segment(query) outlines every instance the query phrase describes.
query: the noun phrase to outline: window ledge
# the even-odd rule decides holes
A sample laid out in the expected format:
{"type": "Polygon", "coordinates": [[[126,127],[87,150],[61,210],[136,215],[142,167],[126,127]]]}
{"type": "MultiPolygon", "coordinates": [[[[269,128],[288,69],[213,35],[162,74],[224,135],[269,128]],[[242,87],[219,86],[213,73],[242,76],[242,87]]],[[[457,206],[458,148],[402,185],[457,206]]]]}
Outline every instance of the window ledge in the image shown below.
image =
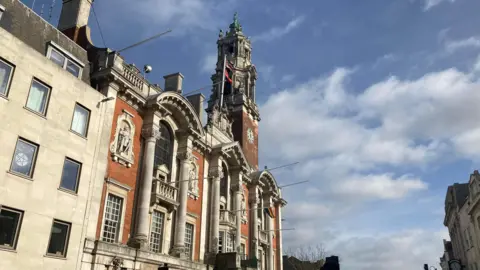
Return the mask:
{"type": "Polygon", "coordinates": [[[9,99],[7,95],[1,94],[0,93],[0,98],[5,99],[7,101],[9,101],[9,99]]]}
{"type": "Polygon", "coordinates": [[[8,252],[17,253],[16,249],[12,248],[14,247],[4,246],[0,245],[0,251],[4,251],[8,252]]]}
{"type": "Polygon", "coordinates": [[[78,196],[77,192],[67,189],[60,187],[59,186],[58,190],[74,196],[78,196]]]}
{"type": "Polygon", "coordinates": [[[9,170],[7,170],[7,173],[18,177],[23,178],[27,180],[33,181],[33,178],[19,173],[9,170]]]}
{"type": "Polygon", "coordinates": [[[88,140],[88,138],[87,137],[82,135],[75,131],[71,129],[69,129],[70,132],[80,137],[80,138],[84,138],[82,139],[88,140]]]}
{"type": "Polygon", "coordinates": [[[47,258],[58,259],[63,260],[67,260],[67,258],[65,257],[52,254],[46,254],[43,256],[47,258]]]}
{"type": "Polygon", "coordinates": [[[28,111],[46,120],[47,120],[46,116],[40,113],[29,108],[25,106],[23,108],[28,111]]]}

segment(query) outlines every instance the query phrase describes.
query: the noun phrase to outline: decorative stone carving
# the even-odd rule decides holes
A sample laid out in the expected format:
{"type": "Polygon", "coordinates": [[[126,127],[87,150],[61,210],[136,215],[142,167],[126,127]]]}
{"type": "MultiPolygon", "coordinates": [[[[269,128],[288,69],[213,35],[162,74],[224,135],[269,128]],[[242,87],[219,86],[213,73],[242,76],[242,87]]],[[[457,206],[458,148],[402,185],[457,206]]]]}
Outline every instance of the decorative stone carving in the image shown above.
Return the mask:
{"type": "Polygon", "coordinates": [[[214,167],[210,169],[209,173],[210,177],[215,178],[213,179],[219,180],[224,177],[224,174],[223,170],[219,167],[214,167]]]}
{"type": "Polygon", "coordinates": [[[133,144],[135,132],[135,126],[132,120],[133,119],[133,115],[124,110],[122,115],[118,116],[117,123],[114,140],[110,145],[110,149],[112,160],[121,164],[129,168],[131,167],[134,161],[134,144],[133,144]]]}
{"type": "Polygon", "coordinates": [[[246,201],[245,196],[243,191],[242,193],[241,205],[242,213],[241,211],[242,215],[242,223],[247,223],[247,214],[246,210],[247,204],[246,206],[246,201]]]}
{"type": "Polygon", "coordinates": [[[215,104],[211,112],[209,113],[207,121],[207,125],[211,126],[215,126],[230,137],[231,138],[233,138],[232,127],[233,122],[231,118],[227,108],[223,107],[220,109],[218,105],[219,104],[215,104]]]}
{"type": "Polygon", "coordinates": [[[199,187],[198,182],[199,184],[198,174],[198,170],[196,165],[193,161],[190,165],[189,176],[189,180],[188,193],[190,197],[196,200],[199,198],[199,187]]]}
{"type": "Polygon", "coordinates": [[[114,270],[119,270],[122,265],[123,267],[123,258],[118,257],[114,257],[111,262],[111,266],[112,265],[114,270]]]}
{"type": "Polygon", "coordinates": [[[185,151],[181,152],[178,152],[177,154],[177,158],[178,158],[182,161],[188,162],[189,160],[190,162],[193,157],[193,155],[191,151],[185,151]]]}
{"type": "Polygon", "coordinates": [[[153,125],[146,127],[142,128],[142,136],[146,139],[152,138],[157,139],[161,136],[160,135],[159,127],[155,125],[153,125]]]}

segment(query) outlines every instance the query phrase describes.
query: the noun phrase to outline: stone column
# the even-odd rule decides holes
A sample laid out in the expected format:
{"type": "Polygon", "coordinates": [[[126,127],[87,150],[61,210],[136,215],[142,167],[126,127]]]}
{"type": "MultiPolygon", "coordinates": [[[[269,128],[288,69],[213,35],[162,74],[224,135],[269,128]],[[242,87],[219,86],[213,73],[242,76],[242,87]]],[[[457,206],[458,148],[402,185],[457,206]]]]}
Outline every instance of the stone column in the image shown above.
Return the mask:
{"type": "Polygon", "coordinates": [[[250,247],[249,258],[254,258],[252,257],[258,258],[259,237],[258,224],[258,211],[259,197],[257,185],[252,185],[249,189],[249,202],[250,206],[249,210],[250,227],[251,229],[249,233],[250,242],[249,247],[250,247]]]}
{"type": "Polygon", "coordinates": [[[148,249],[148,237],[150,224],[149,221],[149,216],[152,187],[154,168],[154,156],[156,139],[158,138],[159,134],[158,126],[152,124],[142,129],[142,135],[145,140],[143,158],[144,158],[143,165],[141,188],[139,192],[139,197],[137,209],[137,224],[133,244],[137,248],[148,249]]]}
{"type": "MultiPolygon", "coordinates": [[[[178,198],[179,205],[176,212],[176,224],[174,245],[172,250],[171,255],[182,258],[185,258],[185,236],[186,220],[187,210],[188,192],[190,164],[193,156],[191,148],[186,147],[177,153],[177,157],[179,157],[180,161],[179,191],[178,198]]],[[[188,141],[192,142],[190,137],[185,144],[189,145],[188,141]]]]}
{"type": "Polygon", "coordinates": [[[220,182],[224,175],[221,167],[217,166],[209,169],[209,175],[212,180],[212,195],[211,206],[210,241],[210,254],[214,255],[218,253],[219,231],[220,207],[220,182]]]}
{"type": "Polygon", "coordinates": [[[240,253],[241,251],[241,238],[242,216],[242,210],[246,210],[247,209],[242,209],[242,198],[243,190],[242,177],[242,173],[240,170],[239,172],[235,172],[233,176],[233,183],[232,188],[234,191],[235,206],[234,208],[236,219],[235,252],[240,253]]]}
{"type": "MultiPolygon", "coordinates": [[[[265,229],[268,239],[268,246],[266,252],[267,257],[266,261],[267,269],[269,270],[273,270],[274,260],[273,242],[274,228],[273,223],[273,219],[270,215],[267,214],[262,216],[266,217],[264,218],[263,222],[265,222],[265,229]]],[[[263,204],[263,208],[271,208],[272,206],[272,198],[270,194],[265,194],[263,200],[262,199],[263,204]]]]}

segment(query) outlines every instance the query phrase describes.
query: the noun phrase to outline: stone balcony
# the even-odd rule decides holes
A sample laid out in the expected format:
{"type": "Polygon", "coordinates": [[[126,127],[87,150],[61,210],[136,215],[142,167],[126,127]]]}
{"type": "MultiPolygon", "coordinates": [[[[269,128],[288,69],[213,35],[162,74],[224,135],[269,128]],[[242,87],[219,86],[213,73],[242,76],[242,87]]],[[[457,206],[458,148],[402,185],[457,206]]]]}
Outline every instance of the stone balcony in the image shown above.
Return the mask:
{"type": "Polygon", "coordinates": [[[151,199],[151,205],[157,204],[166,207],[169,211],[173,211],[179,204],[177,201],[178,189],[170,184],[163,181],[159,179],[154,179],[153,181],[151,199]]]}
{"type": "Polygon", "coordinates": [[[265,244],[269,244],[268,239],[268,232],[264,231],[259,231],[259,237],[260,243],[265,244]]]}
{"type": "Polygon", "coordinates": [[[235,213],[227,210],[220,210],[220,225],[225,225],[234,228],[236,227],[236,217],[235,213]]]}

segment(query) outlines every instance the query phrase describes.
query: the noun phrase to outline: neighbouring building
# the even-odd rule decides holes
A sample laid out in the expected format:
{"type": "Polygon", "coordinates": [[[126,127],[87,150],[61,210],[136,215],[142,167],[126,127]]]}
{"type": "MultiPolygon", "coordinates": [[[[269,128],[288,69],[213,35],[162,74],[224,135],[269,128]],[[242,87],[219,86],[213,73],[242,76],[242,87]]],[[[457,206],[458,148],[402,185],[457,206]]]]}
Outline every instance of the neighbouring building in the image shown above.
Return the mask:
{"type": "Polygon", "coordinates": [[[443,242],[444,248],[444,252],[443,254],[441,258],[440,256],[440,265],[442,269],[443,270],[450,270],[449,267],[448,263],[450,260],[454,258],[453,253],[452,245],[451,241],[448,241],[444,239],[443,242]]]}
{"type": "Polygon", "coordinates": [[[0,135],[0,269],[20,270],[37,269],[80,269],[85,238],[95,238],[97,220],[108,157],[115,96],[107,97],[105,92],[98,91],[90,86],[91,74],[87,51],[20,2],[16,0],[0,0],[0,115],[2,125],[0,135]]]}
{"type": "MultiPolygon", "coordinates": [[[[445,203],[445,214],[444,225],[448,227],[451,243],[451,254],[449,251],[448,256],[444,256],[448,265],[448,260],[459,260],[466,269],[478,269],[480,262],[477,231],[478,225],[472,213],[478,214],[475,199],[478,199],[477,194],[478,181],[477,178],[479,175],[477,170],[471,175],[469,183],[456,183],[448,188],[445,203]]],[[[444,242],[446,253],[448,248],[444,242]]]]}

